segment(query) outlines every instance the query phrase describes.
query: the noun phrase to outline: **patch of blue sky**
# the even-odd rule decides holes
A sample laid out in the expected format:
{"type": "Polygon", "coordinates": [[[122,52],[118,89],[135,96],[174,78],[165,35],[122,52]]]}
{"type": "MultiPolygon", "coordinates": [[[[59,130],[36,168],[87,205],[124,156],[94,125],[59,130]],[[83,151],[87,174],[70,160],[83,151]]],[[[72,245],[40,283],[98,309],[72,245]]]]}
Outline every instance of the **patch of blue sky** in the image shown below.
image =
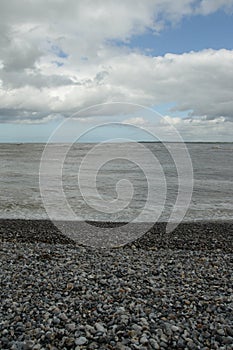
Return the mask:
{"type": "Polygon", "coordinates": [[[58,121],[51,121],[53,122],[38,124],[25,124],[9,123],[5,123],[1,125],[0,132],[0,143],[20,143],[27,142],[34,143],[47,142],[52,133],[58,125],[58,121]]]}
{"type": "Polygon", "coordinates": [[[62,58],[68,58],[69,55],[61,49],[58,45],[52,44],[51,46],[51,50],[57,57],[62,58]]]}
{"type": "MultiPolygon", "coordinates": [[[[132,49],[136,48],[143,52],[144,54],[154,56],[162,56],[168,53],[181,54],[185,52],[195,51],[199,51],[210,48],[216,50],[224,48],[224,49],[233,50],[232,32],[233,34],[233,15],[228,15],[223,11],[219,11],[215,13],[207,16],[200,16],[200,15],[184,18],[179,24],[172,26],[168,26],[159,34],[155,34],[150,30],[146,34],[132,37],[127,46],[132,49]]],[[[127,42],[119,41],[113,41],[113,43],[118,46],[125,46],[127,42]]]]}
{"type": "Polygon", "coordinates": [[[87,142],[120,142],[121,138],[130,141],[138,141],[142,140],[151,141],[157,141],[151,134],[144,130],[133,125],[109,124],[107,125],[101,125],[94,128],[91,128],[88,132],[83,134],[83,136],[79,138],[78,142],[84,143],[87,142]]]}
{"type": "Polygon", "coordinates": [[[167,116],[185,118],[189,116],[193,111],[192,110],[188,110],[182,111],[177,110],[177,103],[175,102],[169,102],[171,103],[166,103],[153,106],[152,109],[156,112],[163,116],[167,116]]]}

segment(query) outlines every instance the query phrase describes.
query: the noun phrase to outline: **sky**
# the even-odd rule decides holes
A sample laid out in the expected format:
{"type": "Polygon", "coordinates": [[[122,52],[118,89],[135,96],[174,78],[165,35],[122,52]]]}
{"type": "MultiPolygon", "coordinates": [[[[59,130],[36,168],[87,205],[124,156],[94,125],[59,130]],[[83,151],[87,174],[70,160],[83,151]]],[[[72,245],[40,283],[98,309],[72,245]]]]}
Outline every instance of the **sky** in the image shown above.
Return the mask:
{"type": "MultiPolygon", "coordinates": [[[[0,0],[0,142],[47,142],[55,130],[72,118],[72,122],[66,125],[70,127],[70,133],[77,129],[77,137],[84,133],[83,141],[95,141],[108,139],[120,134],[140,140],[149,138],[141,129],[145,129],[154,134],[169,135],[171,128],[175,128],[185,141],[195,141],[232,142],[233,118],[233,0],[118,0],[0,0]],[[107,123],[121,123],[125,125],[125,130],[112,124],[101,129],[100,125],[107,123]],[[95,126],[99,126],[96,135],[93,131],[95,126]],[[145,107],[131,108],[127,108],[132,105],[145,107]],[[100,104],[107,104],[104,108],[100,109],[100,104]]],[[[69,141],[69,130],[66,129],[66,141],[69,141]]]]}

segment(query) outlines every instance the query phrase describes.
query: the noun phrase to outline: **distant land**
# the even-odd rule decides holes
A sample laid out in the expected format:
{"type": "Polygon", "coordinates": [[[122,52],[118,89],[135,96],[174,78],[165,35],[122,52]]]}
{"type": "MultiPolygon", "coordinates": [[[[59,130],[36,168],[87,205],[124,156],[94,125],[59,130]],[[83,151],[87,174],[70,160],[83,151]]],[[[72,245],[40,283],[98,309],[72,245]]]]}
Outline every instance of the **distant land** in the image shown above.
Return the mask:
{"type": "MultiPolygon", "coordinates": [[[[135,141],[137,140],[131,142],[135,142],[143,144],[150,144],[156,143],[154,144],[167,143],[173,143],[198,144],[233,144],[233,141],[208,141],[185,141],[181,142],[175,141],[135,141]]],[[[50,142],[48,142],[0,142],[0,145],[4,145],[9,144],[20,146],[26,144],[38,144],[44,145],[48,143],[50,142]]],[[[76,142],[73,143],[87,144],[91,144],[91,143],[95,144],[103,142],[108,142],[108,141],[109,140],[103,141],[104,140],[100,141],[76,142]]],[[[69,142],[51,142],[49,143],[52,144],[69,144],[69,142]]],[[[131,143],[129,142],[131,141],[127,142],[125,143],[131,143]]],[[[115,143],[113,142],[109,142],[110,143],[115,143]]],[[[117,143],[121,143],[119,142],[114,142],[117,143]]]]}

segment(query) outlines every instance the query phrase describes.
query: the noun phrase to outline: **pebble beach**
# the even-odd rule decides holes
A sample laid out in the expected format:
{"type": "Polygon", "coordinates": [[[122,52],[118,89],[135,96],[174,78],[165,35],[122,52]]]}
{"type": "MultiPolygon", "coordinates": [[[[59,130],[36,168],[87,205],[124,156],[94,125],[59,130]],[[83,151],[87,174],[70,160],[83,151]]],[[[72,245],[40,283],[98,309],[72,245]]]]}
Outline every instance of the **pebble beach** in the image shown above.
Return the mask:
{"type": "Polygon", "coordinates": [[[111,249],[96,249],[80,245],[60,233],[49,221],[1,220],[0,230],[1,248],[1,303],[0,326],[0,349],[36,349],[120,349],[202,349],[207,350],[220,349],[233,350],[233,344],[233,222],[205,222],[180,224],[174,233],[165,234],[165,223],[157,224],[144,236],[122,247],[111,249]]]}

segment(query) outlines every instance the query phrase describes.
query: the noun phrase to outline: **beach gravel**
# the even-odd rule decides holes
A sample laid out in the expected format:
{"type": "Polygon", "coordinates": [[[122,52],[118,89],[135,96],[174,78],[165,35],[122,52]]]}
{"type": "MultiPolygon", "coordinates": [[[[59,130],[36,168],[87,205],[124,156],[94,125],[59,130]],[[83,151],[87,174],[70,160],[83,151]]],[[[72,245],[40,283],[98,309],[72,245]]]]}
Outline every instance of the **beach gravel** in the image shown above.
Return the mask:
{"type": "Polygon", "coordinates": [[[117,349],[194,349],[209,350],[220,349],[233,350],[233,282],[232,225],[228,224],[212,234],[214,241],[208,241],[208,236],[204,239],[205,231],[192,235],[193,244],[185,239],[184,229],[169,241],[154,232],[129,245],[115,249],[96,249],[79,246],[63,237],[59,242],[58,235],[55,242],[47,235],[47,242],[43,242],[31,234],[30,239],[11,233],[8,237],[2,233],[0,269],[1,277],[0,348],[22,350],[35,349],[117,349]]]}

